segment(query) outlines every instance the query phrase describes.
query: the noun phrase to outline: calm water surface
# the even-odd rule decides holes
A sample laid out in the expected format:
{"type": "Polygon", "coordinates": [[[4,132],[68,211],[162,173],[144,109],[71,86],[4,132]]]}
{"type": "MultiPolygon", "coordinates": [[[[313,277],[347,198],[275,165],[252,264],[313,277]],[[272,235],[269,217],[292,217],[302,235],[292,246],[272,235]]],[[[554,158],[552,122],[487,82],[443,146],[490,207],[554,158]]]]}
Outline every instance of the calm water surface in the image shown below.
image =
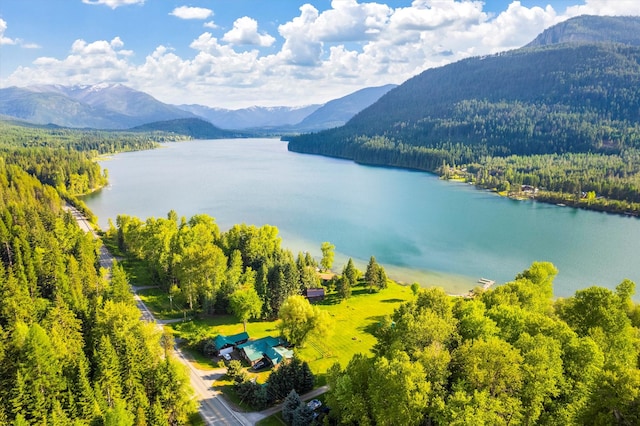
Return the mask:
{"type": "Polygon", "coordinates": [[[143,218],[165,216],[171,208],[186,218],[201,212],[213,216],[224,231],[236,223],[277,225],[285,246],[296,252],[305,250],[320,258],[320,242],[329,241],[336,246],[335,270],[340,271],[347,257],[353,257],[362,269],[371,255],[384,265],[389,275],[405,282],[417,281],[424,285],[439,285],[452,292],[468,291],[481,276],[501,282],[509,281],[536,260],[552,261],[560,271],[555,283],[555,296],[569,296],[577,290],[594,284],[613,288],[626,277],[640,284],[640,219],[579,210],[538,203],[505,199],[460,183],[445,182],[430,174],[396,169],[362,166],[349,161],[287,152],[286,143],[273,139],[240,139],[173,143],[156,150],[119,154],[100,164],[109,170],[110,186],[86,198],[87,205],[98,217],[103,228],[120,213],[143,218]]]}

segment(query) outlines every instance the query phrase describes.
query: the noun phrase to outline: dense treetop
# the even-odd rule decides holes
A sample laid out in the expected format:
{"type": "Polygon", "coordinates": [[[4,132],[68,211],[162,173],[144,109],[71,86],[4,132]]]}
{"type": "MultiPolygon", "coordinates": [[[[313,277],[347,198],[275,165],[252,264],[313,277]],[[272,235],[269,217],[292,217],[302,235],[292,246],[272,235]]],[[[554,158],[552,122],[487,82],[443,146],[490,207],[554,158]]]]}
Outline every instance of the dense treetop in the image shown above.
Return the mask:
{"type": "Polygon", "coordinates": [[[338,364],[330,369],[328,381],[331,389],[325,400],[332,407],[331,416],[340,424],[464,425],[551,424],[576,425],[630,425],[640,423],[640,371],[638,367],[640,352],[640,307],[630,301],[636,285],[626,279],[613,291],[598,287],[580,290],[571,298],[552,301],[552,284],[557,271],[551,263],[533,263],[529,269],[518,275],[514,281],[470,298],[455,298],[434,287],[418,291],[415,300],[405,303],[390,317],[380,323],[374,357],[355,356],[344,369],[338,364]]]}
{"type": "Polygon", "coordinates": [[[100,243],[79,228],[72,215],[63,209],[63,201],[55,188],[40,181],[35,171],[43,159],[57,164],[60,170],[80,171],[85,157],[72,150],[65,154],[52,148],[16,148],[0,158],[0,424],[74,425],[139,424],[173,425],[185,424],[195,408],[185,371],[160,345],[160,335],[154,325],[140,322],[140,313],[133,300],[125,272],[116,264],[110,282],[100,270],[97,253],[100,243]]]}

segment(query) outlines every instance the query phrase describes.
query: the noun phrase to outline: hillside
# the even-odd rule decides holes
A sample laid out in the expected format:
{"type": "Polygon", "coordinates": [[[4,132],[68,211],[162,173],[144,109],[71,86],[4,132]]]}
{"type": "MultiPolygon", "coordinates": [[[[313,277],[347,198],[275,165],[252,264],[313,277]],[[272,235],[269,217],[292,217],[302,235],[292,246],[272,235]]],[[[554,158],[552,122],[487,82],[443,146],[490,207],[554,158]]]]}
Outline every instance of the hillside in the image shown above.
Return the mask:
{"type": "Polygon", "coordinates": [[[54,124],[66,127],[106,129],[124,129],[151,122],[172,119],[194,117],[191,113],[161,102],[146,93],[137,91],[119,84],[113,85],[79,86],[43,85],[24,87],[12,87],[0,89],[0,114],[37,124],[54,124]]]}
{"type": "MultiPolygon", "coordinates": [[[[414,168],[446,174],[453,165],[469,165],[472,171],[464,178],[490,188],[504,183],[549,186],[555,182],[554,191],[574,193],[589,190],[619,200],[640,202],[640,163],[636,150],[640,149],[640,47],[609,43],[584,43],[580,42],[525,48],[491,56],[471,58],[439,68],[428,70],[406,82],[357,115],[343,127],[319,133],[290,138],[289,150],[348,158],[366,163],[414,168]],[[617,165],[610,170],[588,170],[592,173],[601,172],[601,176],[587,179],[583,169],[561,178],[559,186],[557,179],[529,164],[513,176],[506,177],[508,166],[489,167],[489,159],[517,156],[587,154],[628,156],[634,159],[624,167],[617,165]],[[610,190],[611,183],[621,186],[620,190],[610,190]]],[[[563,175],[556,168],[569,166],[553,163],[554,174],[563,175]]],[[[544,161],[562,163],[553,158],[544,161]]],[[[461,167],[466,174],[471,170],[461,167]]]]}
{"type": "Polygon", "coordinates": [[[297,131],[316,131],[341,126],[362,110],[374,103],[382,96],[397,85],[390,84],[385,86],[375,87],[371,87],[359,90],[341,98],[330,101],[315,111],[293,127],[297,131]]]}
{"type": "Polygon", "coordinates": [[[271,107],[264,107],[256,106],[234,110],[219,108],[214,108],[201,105],[181,105],[177,107],[206,120],[219,127],[232,130],[247,129],[280,127],[293,125],[299,122],[319,108],[321,105],[310,105],[302,107],[289,107],[285,106],[271,107]]]}
{"type": "Polygon", "coordinates": [[[378,87],[371,87],[359,90],[337,99],[332,100],[323,105],[310,105],[302,107],[261,107],[257,106],[234,110],[207,107],[200,105],[180,105],[179,108],[196,115],[210,122],[219,127],[227,129],[250,129],[257,132],[280,133],[294,133],[323,130],[343,125],[356,114],[372,104],[397,85],[387,85],[378,87]]]}
{"type": "Polygon", "coordinates": [[[155,122],[146,124],[132,128],[131,131],[150,132],[156,131],[167,132],[187,136],[196,139],[215,139],[241,137],[249,137],[246,133],[237,132],[224,130],[219,128],[204,120],[196,118],[188,118],[184,119],[179,119],[155,122]]]}
{"type": "Polygon", "coordinates": [[[609,42],[640,46],[640,20],[636,17],[581,16],[567,20],[544,31],[530,43],[526,47],[536,47],[554,44],[565,43],[586,43],[609,42]]]}

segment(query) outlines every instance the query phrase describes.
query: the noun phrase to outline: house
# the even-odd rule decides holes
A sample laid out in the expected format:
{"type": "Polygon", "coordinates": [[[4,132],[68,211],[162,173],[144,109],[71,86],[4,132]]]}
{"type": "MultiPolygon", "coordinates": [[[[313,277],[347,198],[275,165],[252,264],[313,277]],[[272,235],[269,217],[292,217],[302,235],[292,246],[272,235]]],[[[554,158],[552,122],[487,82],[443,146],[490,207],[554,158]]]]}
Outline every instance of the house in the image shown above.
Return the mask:
{"type": "Polygon", "coordinates": [[[336,276],[336,274],[331,272],[318,272],[318,275],[323,283],[327,283],[331,280],[336,276]]]}
{"type": "Polygon", "coordinates": [[[307,299],[311,302],[321,301],[324,300],[325,294],[325,289],[323,288],[310,288],[304,290],[304,294],[307,299]]]}
{"type": "Polygon", "coordinates": [[[243,332],[238,334],[230,336],[218,335],[213,339],[214,350],[217,355],[227,354],[233,351],[233,349],[239,345],[248,341],[249,337],[248,333],[243,332]]]}
{"type": "Polygon", "coordinates": [[[283,339],[268,336],[260,339],[249,341],[236,346],[240,353],[251,365],[255,367],[259,365],[260,367],[273,366],[277,366],[284,361],[291,359],[293,356],[293,351],[285,347],[286,343],[283,339]]]}

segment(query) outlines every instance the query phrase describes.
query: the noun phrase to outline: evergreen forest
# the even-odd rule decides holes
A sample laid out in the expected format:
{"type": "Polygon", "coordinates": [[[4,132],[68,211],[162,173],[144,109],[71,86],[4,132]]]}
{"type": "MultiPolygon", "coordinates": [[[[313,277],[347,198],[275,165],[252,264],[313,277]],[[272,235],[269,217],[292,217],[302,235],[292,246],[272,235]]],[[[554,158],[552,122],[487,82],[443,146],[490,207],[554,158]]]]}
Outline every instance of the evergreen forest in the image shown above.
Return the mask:
{"type": "Polygon", "coordinates": [[[29,425],[171,425],[186,424],[197,409],[185,370],[170,354],[171,341],[152,324],[142,322],[125,273],[117,264],[109,281],[105,270],[100,269],[97,255],[101,242],[80,229],[72,215],[64,208],[65,202],[75,202],[78,195],[105,183],[106,176],[94,160],[95,155],[129,149],[150,148],[165,136],[159,135],[135,135],[21,126],[2,122],[0,148],[0,272],[0,424],[29,425]]]}

